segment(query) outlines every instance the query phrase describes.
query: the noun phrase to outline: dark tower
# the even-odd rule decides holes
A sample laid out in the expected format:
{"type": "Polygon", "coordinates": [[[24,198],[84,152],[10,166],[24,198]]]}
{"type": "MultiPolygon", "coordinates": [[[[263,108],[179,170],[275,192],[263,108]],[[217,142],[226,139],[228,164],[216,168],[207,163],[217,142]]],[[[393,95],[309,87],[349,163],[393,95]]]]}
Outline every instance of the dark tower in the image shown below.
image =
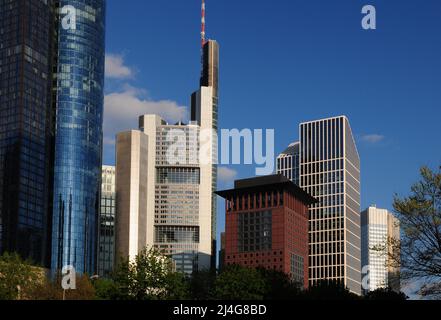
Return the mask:
{"type": "Polygon", "coordinates": [[[0,159],[0,254],[4,252],[17,252],[25,259],[29,259],[37,265],[46,266],[50,265],[50,243],[51,201],[51,171],[53,130],[52,119],[53,115],[51,97],[52,67],[54,44],[54,12],[53,1],[34,1],[24,0],[8,1],[0,0],[0,159]]]}

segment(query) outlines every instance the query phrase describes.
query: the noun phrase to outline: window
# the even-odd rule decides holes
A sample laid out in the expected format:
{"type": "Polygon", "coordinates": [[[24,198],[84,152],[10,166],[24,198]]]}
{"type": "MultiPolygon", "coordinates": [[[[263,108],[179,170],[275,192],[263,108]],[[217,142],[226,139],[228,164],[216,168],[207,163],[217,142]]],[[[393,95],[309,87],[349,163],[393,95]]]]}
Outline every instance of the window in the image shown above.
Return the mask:
{"type": "Polygon", "coordinates": [[[242,213],[238,215],[238,231],[239,237],[238,242],[239,252],[260,251],[264,251],[271,250],[272,246],[272,211],[260,211],[262,212],[242,213]]]}

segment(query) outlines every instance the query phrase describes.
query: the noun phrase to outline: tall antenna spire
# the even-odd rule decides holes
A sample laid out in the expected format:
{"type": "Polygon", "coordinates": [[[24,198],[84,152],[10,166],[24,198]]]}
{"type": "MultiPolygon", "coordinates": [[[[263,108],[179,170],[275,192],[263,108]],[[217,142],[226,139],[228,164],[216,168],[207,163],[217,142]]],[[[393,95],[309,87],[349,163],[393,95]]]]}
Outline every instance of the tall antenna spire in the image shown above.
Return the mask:
{"type": "Polygon", "coordinates": [[[205,28],[205,0],[202,0],[201,17],[201,47],[203,47],[205,45],[206,41],[205,35],[206,37],[205,28]]]}

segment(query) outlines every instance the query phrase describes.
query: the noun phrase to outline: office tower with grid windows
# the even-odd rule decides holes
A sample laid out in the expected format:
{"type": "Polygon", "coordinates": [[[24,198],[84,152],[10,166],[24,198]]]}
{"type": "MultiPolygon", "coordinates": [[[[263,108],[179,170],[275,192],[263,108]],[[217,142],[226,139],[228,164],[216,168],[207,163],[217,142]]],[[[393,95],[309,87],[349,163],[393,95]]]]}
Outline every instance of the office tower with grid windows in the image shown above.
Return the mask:
{"type": "Polygon", "coordinates": [[[52,141],[54,134],[52,121],[53,117],[52,100],[52,74],[54,47],[55,10],[53,1],[39,1],[18,0],[14,1],[0,1],[0,255],[5,252],[17,252],[24,258],[46,267],[50,266],[50,241],[52,165],[52,141]]]}
{"type": "MultiPolygon", "coordinates": [[[[213,199],[212,178],[212,163],[199,161],[199,152],[201,144],[201,126],[193,122],[187,125],[180,123],[174,125],[168,124],[157,115],[145,115],[140,118],[140,130],[119,134],[117,141],[117,241],[116,251],[118,256],[134,258],[139,251],[146,247],[155,247],[173,259],[177,270],[190,274],[197,270],[206,270],[211,268],[212,242],[212,203],[213,199]],[[140,136],[144,142],[137,138],[135,142],[127,141],[129,136],[140,136]]],[[[203,91],[204,100],[212,101],[211,88],[203,91]]],[[[204,109],[209,115],[203,115],[204,119],[211,114],[211,109],[204,109]]]]}
{"type": "Polygon", "coordinates": [[[0,106],[1,110],[0,129],[0,251],[18,252],[21,256],[55,271],[61,270],[65,266],[74,266],[77,272],[93,274],[96,270],[97,220],[100,201],[104,72],[104,58],[105,0],[17,0],[13,1],[0,1],[0,106]]]}
{"type": "Polygon", "coordinates": [[[115,228],[116,200],[115,181],[116,175],[114,166],[103,166],[102,171],[102,179],[101,198],[99,222],[98,247],[98,257],[97,261],[98,269],[98,275],[102,277],[109,277],[113,270],[114,262],[115,240],[115,228]]]}
{"type": "Polygon", "coordinates": [[[300,156],[300,142],[295,142],[290,144],[287,149],[282,152],[277,158],[277,167],[276,172],[283,175],[297,185],[299,185],[300,156]]]}
{"type": "Polygon", "coordinates": [[[302,123],[299,130],[300,142],[300,186],[319,201],[310,207],[309,234],[310,249],[309,264],[309,271],[310,285],[324,279],[339,281],[356,294],[361,294],[361,249],[360,204],[360,160],[349,122],[345,116],[331,118],[302,123]]]}
{"type": "Polygon", "coordinates": [[[373,291],[382,288],[386,288],[390,287],[393,291],[400,292],[400,286],[399,269],[396,264],[389,261],[390,254],[397,255],[390,250],[396,250],[395,246],[391,245],[391,240],[396,241],[400,241],[400,229],[399,220],[391,213],[387,210],[378,208],[376,206],[372,206],[361,213],[362,243],[362,265],[363,277],[368,276],[366,283],[368,287],[364,288],[364,292],[373,291]]]}

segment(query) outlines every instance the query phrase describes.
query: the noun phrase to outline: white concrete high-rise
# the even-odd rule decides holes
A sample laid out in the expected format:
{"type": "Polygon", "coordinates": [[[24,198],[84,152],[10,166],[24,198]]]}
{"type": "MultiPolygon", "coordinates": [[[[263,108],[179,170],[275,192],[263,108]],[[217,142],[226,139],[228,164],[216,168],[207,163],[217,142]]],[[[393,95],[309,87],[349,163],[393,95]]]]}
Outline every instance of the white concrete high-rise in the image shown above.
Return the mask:
{"type": "Polygon", "coordinates": [[[190,124],[169,124],[157,115],[145,115],[140,117],[139,130],[118,135],[117,148],[117,208],[119,224],[117,228],[117,251],[119,255],[134,257],[142,248],[154,246],[163,251],[174,259],[177,270],[190,273],[196,270],[216,268],[216,196],[214,192],[217,186],[217,152],[219,69],[219,44],[213,40],[203,41],[202,54],[202,66],[199,89],[191,95],[190,124]],[[118,192],[119,188],[124,189],[122,193],[118,192]],[[137,139],[129,141],[130,136],[137,139]],[[141,144],[132,143],[136,140],[141,144]]]}
{"type": "Polygon", "coordinates": [[[140,131],[135,130],[119,133],[116,139],[116,191],[117,195],[116,208],[117,214],[116,218],[115,251],[115,263],[119,263],[121,257],[133,259],[139,252],[147,246],[153,246],[153,217],[147,214],[148,192],[148,174],[151,173],[147,171],[148,161],[148,136],[140,131]]]}
{"type": "Polygon", "coordinates": [[[361,250],[360,205],[360,160],[349,122],[345,116],[331,118],[307,122],[300,124],[300,185],[304,190],[317,199],[319,203],[311,205],[309,233],[310,237],[310,259],[309,263],[310,285],[314,284],[321,280],[333,280],[343,283],[352,293],[361,294],[361,250]]]}
{"type": "Polygon", "coordinates": [[[391,213],[387,210],[378,208],[372,206],[361,213],[362,237],[362,266],[369,277],[368,276],[367,287],[363,289],[366,291],[374,291],[381,288],[387,288],[389,287],[398,292],[400,291],[399,269],[395,267],[395,264],[389,262],[389,256],[393,253],[389,250],[394,250],[394,246],[390,246],[391,240],[400,240],[400,231],[399,220],[391,213]]]}
{"type": "MultiPolygon", "coordinates": [[[[176,269],[189,274],[196,270],[209,269],[211,265],[212,243],[212,202],[213,198],[212,177],[212,155],[214,151],[209,135],[213,132],[209,126],[212,100],[210,88],[201,88],[200,102],[203,106],[201,116],[201,125],[193,122],[188,125],[180,123],[173,125],[168,124],[157,115],[145,115],[140,117],[140,131],[130,131],[130,135],[145,136],[147,148],[142,151],[142,158],[138,155],[139,145],[126,143],[121,139],[128,133],[122,133],[117,142],[117,189],[129,186],[135,190],[135,196],[128,190],[124,193],[118,193],[118,221],[122,221],[129,216],[132,205],[137,213],[132,223],[124,223],[118,226],[117,231],[118,245],[116,249],[129,247],[129,255],[132,259],[142,248],[154,246],[174,259],[176,269]],[[145,178],[139,180],[137,167],[142,167],[145,178]],[[131,177],[130,183],[123,183],[118,177],[131,177]],[[136,153],[135,161],[127,155],[136,153]],[[205,150],[208,157],[199,157],[205,150]],[[139,202],[145,202],[145,205],[136,207],[139,202]],[[140,191],[138,196],[138,190],[143,190],[142,197],[140,191]],[[129,146],[129,151],[124,145],[129,146]],[[133,243],[129,243],[133,237],[133,243]]],[[[127,250],[118,250],[125,254],[127,250]]]]}

